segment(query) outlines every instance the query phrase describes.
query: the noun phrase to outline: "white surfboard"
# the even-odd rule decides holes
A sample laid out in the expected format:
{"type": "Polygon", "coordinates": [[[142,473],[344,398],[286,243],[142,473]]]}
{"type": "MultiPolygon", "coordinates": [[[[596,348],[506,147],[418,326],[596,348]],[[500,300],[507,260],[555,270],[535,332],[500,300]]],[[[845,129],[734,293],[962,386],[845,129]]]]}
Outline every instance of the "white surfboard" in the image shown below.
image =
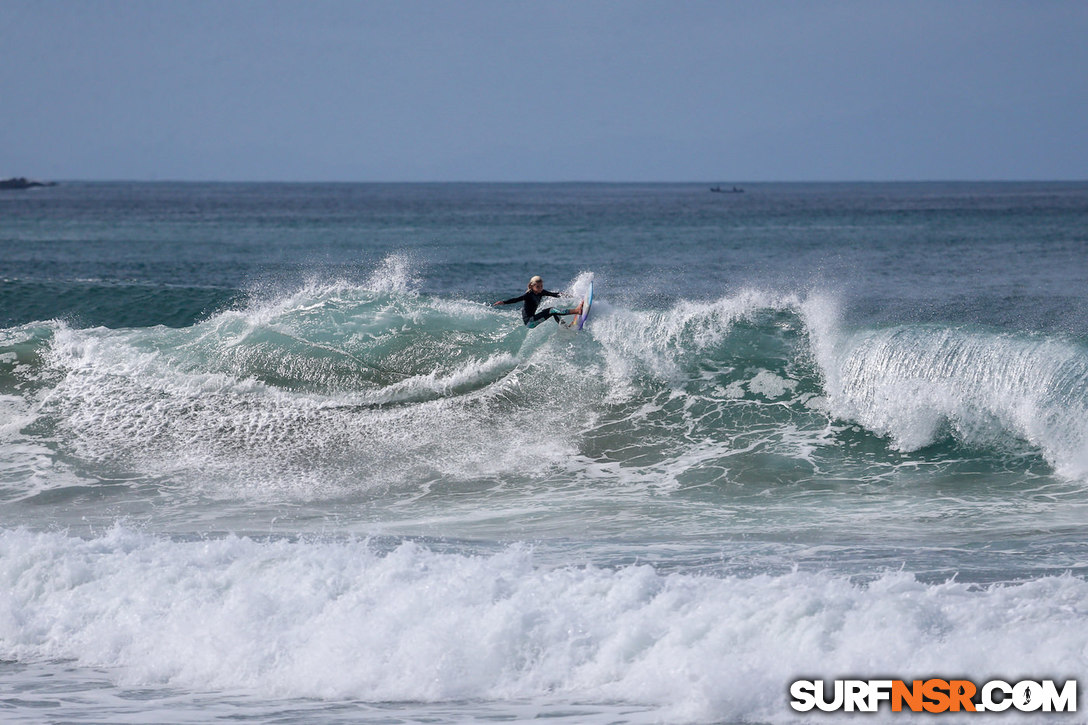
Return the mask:
{"type": "Polygon", "coordinates": [[[592,305],[593,297],[593,282],[590,280],[587,293],[582,302],[582,310],[571,326],[578,330],[582,329],[589,314],[592,305]]]}

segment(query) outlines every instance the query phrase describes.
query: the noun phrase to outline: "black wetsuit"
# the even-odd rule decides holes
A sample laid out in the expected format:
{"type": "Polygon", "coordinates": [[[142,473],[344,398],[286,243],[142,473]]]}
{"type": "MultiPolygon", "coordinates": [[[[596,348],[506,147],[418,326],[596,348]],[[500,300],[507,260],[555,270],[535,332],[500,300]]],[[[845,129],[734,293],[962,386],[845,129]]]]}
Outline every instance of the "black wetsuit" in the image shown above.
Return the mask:
{"type": "Polygon", "coordinates": [[[552,315],[558,324],[560,317],[565,314],[570,314],[570,310],[566,308],[560,309],[546,308],[538,312],[537,309],[544,297],[560,297],[560,294],[545,290],[538,293],[528,289],[522,296],[503,301],[502,304],[514,304],[518,302],[524,302],[522,313],[524,324],[530,327],[534,327],[552,315]]]}

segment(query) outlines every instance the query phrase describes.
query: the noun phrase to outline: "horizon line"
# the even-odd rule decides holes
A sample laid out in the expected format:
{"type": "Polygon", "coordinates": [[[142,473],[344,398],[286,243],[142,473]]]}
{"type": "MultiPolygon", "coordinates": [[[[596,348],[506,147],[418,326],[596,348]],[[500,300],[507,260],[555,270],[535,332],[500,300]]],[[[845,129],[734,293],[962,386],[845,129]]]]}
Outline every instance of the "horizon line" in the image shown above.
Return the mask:
{"type": "Polygon", "coordinates": [[[584,179],[554,180],[411,180],[291,179],[138,178],[102,178],[82,177],[47,179],[14,176],[1,179],[26,178],[33,181],[63,183],[174,183],[235,184],[369,184],[424,185],[452,184],[471,185],[529,184],[538,185],[719,185],[816,184],[936,184],[993,183],[997,184],[1016,183],[1088,183],[1088,178],[1000,178],[866,179],[799,179],[753,180],[736,179],[731,181],[699,180],[597,180],[584,179]]]}

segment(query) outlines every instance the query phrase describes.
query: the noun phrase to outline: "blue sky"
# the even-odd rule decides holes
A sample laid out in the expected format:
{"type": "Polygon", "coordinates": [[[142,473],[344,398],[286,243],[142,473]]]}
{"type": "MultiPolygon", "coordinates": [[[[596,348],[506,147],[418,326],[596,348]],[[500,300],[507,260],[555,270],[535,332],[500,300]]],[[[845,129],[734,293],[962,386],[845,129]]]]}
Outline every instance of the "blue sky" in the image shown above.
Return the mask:
{"type": "Polygon", "coordinates": [[[353,2],[160,2],[0,0],[0,114],[0,176],[23,175],[46,179],[449,181],[671,181],[1088,179],[1088,2],[1073,1],[938,0],[833,2],[553,1],[496,0],[353,2]]]}

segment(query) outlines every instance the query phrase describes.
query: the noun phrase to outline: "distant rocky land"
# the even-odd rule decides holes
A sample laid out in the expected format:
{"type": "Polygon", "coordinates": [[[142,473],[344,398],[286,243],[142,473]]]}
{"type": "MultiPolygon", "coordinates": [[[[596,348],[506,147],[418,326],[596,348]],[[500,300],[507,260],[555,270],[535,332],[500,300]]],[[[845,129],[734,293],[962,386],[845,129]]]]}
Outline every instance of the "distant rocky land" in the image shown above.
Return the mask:
{"type": "Polygon", "coordinates": [[[56,186],[58,182],[42,182],[28,179],[24,177],[14,177],[12,178],[0,180],[0,190],[15,190],[32,188],[37,187],[47,187],[56,186]]]}

